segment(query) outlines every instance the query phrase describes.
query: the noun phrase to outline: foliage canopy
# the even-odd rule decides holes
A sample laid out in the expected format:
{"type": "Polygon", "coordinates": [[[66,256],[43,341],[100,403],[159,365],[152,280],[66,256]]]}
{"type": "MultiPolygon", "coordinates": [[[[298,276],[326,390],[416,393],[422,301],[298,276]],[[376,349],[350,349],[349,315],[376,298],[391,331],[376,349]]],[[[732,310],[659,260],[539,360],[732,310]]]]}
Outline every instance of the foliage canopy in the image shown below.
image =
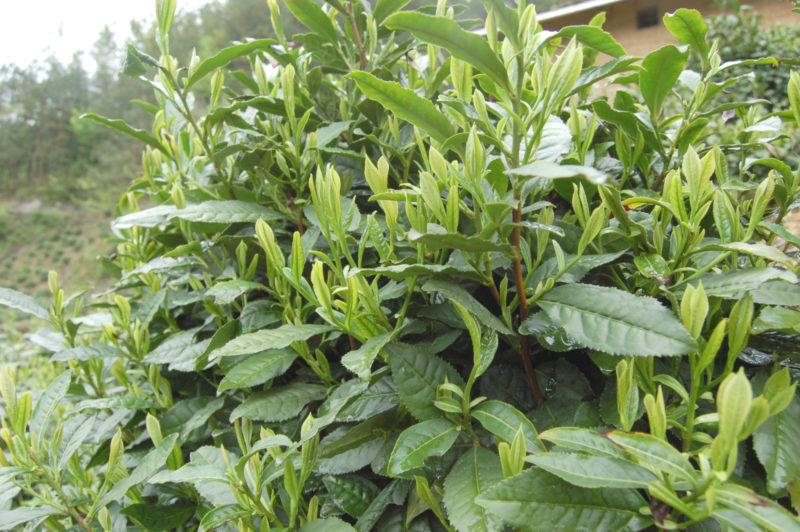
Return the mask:
{"type": "Polygon", "coordinates": [[[49,320],[52,329],[37,336],[64,370],[46,390],[17,392],[13,370],[0,371],[4,403],[0,527],[114,529],[130,522],[144,529],[457,530],[631,530],[664,528],[800,531],[796,513],[800,488],[800,405],[792,379],[800,331],[796,238],[778,225],[799,198],[800,174],[779,158],[751,157],[781,140],[781,117],[800,123],[800,75],[790,79],[790,112],[760,116],[750,101],[730,99],[730,67],[775,62],[769,58],[723,64],[698,12],[682,9],[664,19],[682,46],[667,45],[636,63],[595,19],[591,25],[542,32],[532,5],[486,0],[485,38],[443,0],[433,8],[402,12],[405,1],[329,1],[287,0],[286,7],[309,32],[286,38],[275,0],[268,1],[276,39],[241,42],[181,67],[168,46],[175,1],[158,2],[158,58],[130,47],[124,70],[156,90],[152,129],[144,130],[94,114],[87,117],[147,143],[142,173],[116,207],[117,254],[102,260],[119,282],[93,302],[65,295],[53,273],[49,310],[13,289],[0,291],[0,302],[49,320]],[[733,110],[745,132],[728,144],[713,144],[714,135],[733,110]],[[612,97],[592,95],[592,85],[607,78],[629,84],[612,97]],[[686,68],[692,53],[700,59],[700,71],[686,68]],[[204,86],[208,102],[194,96],[204,86]]]}

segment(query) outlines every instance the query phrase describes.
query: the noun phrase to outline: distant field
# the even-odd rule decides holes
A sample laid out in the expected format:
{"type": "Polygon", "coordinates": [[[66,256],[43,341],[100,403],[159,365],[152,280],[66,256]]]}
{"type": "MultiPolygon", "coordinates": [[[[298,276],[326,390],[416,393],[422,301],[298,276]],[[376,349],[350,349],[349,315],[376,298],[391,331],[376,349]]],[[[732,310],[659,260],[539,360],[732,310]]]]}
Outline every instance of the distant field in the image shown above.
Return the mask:
{"type": "Polygon", "coordinates": [[[105,255],[113,251],[113,245],[106,241],[111,235],[108,227],[112,212],[73,206],[47,206],[30,203],[26,205],[5,203],[0,206],[0,285],[12,287],[41,299],[48,299],[47,276],[50,270],[58,271],[60,279],[68,292],[88,287],[96,288],[106,283],[105,274],[97,258],[98,255],[105,255]]]}

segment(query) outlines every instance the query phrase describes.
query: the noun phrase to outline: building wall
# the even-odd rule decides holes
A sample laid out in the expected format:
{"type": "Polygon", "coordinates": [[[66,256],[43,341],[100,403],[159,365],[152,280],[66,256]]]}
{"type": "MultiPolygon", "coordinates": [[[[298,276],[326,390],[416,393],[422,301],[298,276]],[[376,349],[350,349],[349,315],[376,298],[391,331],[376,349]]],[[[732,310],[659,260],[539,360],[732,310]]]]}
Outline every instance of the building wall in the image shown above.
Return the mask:
{"type": "MultiPolygon", "coordinates": [[[[542,25],[545,29],[556,30],[564,26],[588,23],[594,15],[602,11],[606,11],[606,23],[604,27],[625,49],[631,56],[642,56],[659,47],[676,42],[674,38],[663,25],[662,20],[665,13],[673,12],[679,8],[691,8],[699,10],[704,16],[718,14],[720,11],[711,0],[629,0],[599,8],[588,10],[570,15],[543,21],[542,25]],[[637,30],[637,14],[652,8],[656,9],[658,25],[637,30]]],[[[784,0],[745,0],[744,3],[751,6],[763,15],[764,24],[771,25],[776,23],[791,24],[800,24],[800,14],[792,12],[793,2],[784,0]]]]}

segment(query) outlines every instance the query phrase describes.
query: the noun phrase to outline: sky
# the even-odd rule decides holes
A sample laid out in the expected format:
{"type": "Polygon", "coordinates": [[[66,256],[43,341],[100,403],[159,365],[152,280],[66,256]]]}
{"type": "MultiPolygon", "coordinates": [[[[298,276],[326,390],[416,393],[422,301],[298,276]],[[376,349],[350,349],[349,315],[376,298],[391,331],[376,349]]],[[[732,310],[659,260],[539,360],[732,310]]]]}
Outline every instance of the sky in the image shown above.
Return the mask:
{"type": "MultiPolygon", "coordinates": [[[[25,66],[36,60],[42,60],[54,54],[61,62],[69,62],[75,51],[89,51],[104,26],[108,25],[121,44],[129,34],[129,21],[133,19],[154,19],[155,0],[0,0],[0,65],[10,63],[25,66]]],[[[177,10],[194,9],[209,2],[209,0],[177,0],[177,10]]]]}

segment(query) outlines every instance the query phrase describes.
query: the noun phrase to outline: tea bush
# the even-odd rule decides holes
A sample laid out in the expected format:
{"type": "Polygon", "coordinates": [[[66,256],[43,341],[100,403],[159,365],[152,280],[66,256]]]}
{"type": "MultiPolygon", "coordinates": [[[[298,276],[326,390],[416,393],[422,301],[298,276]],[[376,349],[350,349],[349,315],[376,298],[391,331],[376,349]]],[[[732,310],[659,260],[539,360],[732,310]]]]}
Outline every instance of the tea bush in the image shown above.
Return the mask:
{"type": "MultiPolygon", "coordinates": [[[[66,297],[52,273],[50,309],[11,289],[0,289],[0,301],[50,324],[30,338],[52,353],[52,365],[65,368],[46,389],[20,390],[11,367],[0,372],[4,406],[1,528],[199,530],[618,530],[661,529],[800,530],[800,407],[796,392],[800,295],[795,248],[800,240],[779,225],[798,198],[799,173],[780,159],[749,157],[771,142],[774,115],[748,125],[752,136],[726,145],[712,144],[717,116],[752,104],[730,98],[728,69],[776,62],[768,57],[723,64],[698,11],[680,9],[663,20],[682,46],[666,45],[637,63],[602,27],[603,18],[555,32],[541,31],[533,5],[486,0],[485,38],[443,0],[428,10],[401,12],[408,0],[338,1],[286,0],[285,5],[310,32],[286,38],[275,0],[267,2],[277,38],[245,41],[183,67],[168,52],[174,0],[157,3],[159,60],[130,47],[123,71],[149,85],[158,97],[151,131],[136,130],[116,119],[88,117],[147,143],[142,172],[116,208],[117,252],[102,263],[119,281],[100,298],[66,297]],[[628,83],[611,98],[592,95],[591,86],[606,78],[628,83]],[[700,71],[686,68],[690,53],[699,57],[700,71]]],[[[791,78],[789,120],[800,121],[800,77],[791,78]]]]}
{"type": "MultiPolygon", "coordinates": [[[[800,30],[796,25],[778,23],[774,26],[765,28],[763,24],[763,16],[749,6],[730,3],[725,7],[731,12],[710,17],[708,21],[709,31],[709,39],[719,41],[719,52],[723,60],[736,60],[748,58],[773,57],[784,58],[800,45],[800,30]]],[[[775,110],[788,108],[786,89],[789,78],[789,69],[778,69],[768,65],[763,65],[748,69],[733,69],[736,75],[749,75],[749,81],[743,82],[733,89],[741,98],[760,98],[775,110]]]]}

